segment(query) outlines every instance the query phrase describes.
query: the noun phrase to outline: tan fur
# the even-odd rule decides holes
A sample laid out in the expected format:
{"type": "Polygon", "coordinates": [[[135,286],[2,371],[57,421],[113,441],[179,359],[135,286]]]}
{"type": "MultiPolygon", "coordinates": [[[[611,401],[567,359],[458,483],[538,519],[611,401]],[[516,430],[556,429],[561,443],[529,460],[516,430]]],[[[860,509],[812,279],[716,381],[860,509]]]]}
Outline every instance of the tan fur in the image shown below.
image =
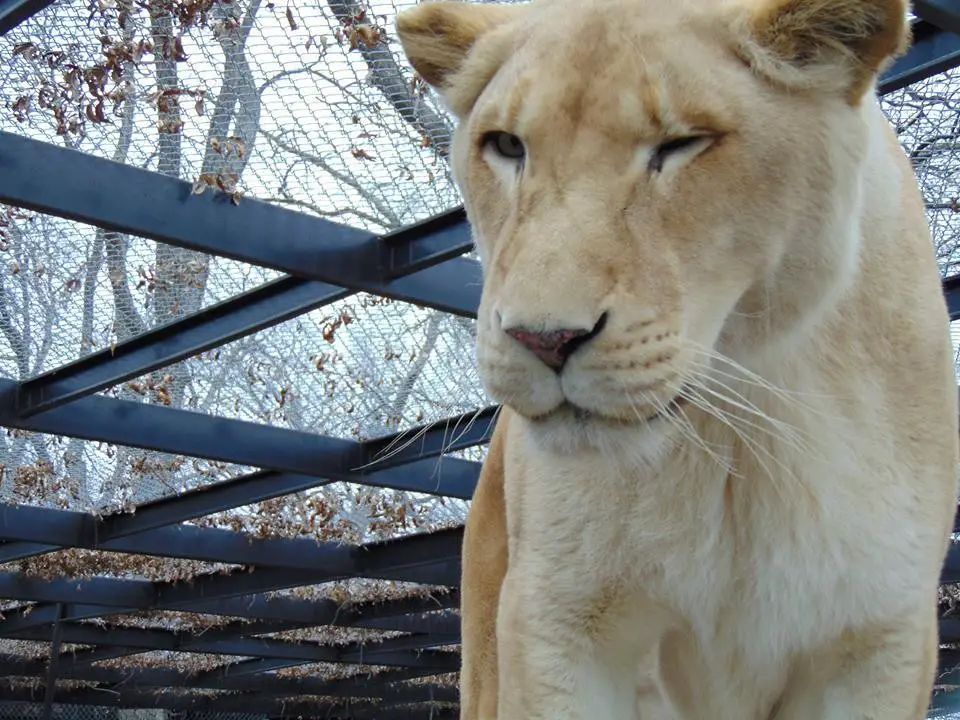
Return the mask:
{"type": "Polygon", "coordinates": [[[461,713],[463,718],[495,718],[497,708],[497,654],[495,628],[500,589],[507,571],[508,557],[506,514],[503,483],[504,474],[503,442],[509,418],[505,417],[498,421],[472,502],[466,525],[463,543],[461,605],[466,611],[462,613],[461,633],[467,648],[465,657],[470,656],[461,668],[461,713]]]}
{"type": "Polygon", "coordinates": [[[922,203],[912,171],[874,98],[874,75],[905,45],[904,4],[894,0],[536,0],[522,7],[429,3],[400,15],[398,31],[412,65],[434,84],[460,119],[451,157],[485,269],[476,348],[481,375],[491,395],[505,405],[469,516],[464,544],[462,714],[464,720],[600,719],[682,720],[914,720],[924,717],[937,656],[936,588],[956,505],[958,462],[957,397],[948,322],[922,203]],[[591,330],[603,315],[605,324],[556,374],[505,331],[591,330]],[[522,167],[482,142],[491,130],[516,134],[527,148],[522,167]],[[650,158],[659,143],[692,134],[708,138],[655,167],[650,158]]]}

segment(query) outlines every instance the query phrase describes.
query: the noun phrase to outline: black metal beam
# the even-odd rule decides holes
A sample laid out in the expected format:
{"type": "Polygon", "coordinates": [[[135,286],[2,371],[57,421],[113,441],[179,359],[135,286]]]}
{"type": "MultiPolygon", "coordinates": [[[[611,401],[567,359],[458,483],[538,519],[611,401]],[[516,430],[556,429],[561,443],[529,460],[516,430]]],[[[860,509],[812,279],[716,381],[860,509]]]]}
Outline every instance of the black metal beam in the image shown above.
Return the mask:
{"type": "Polygon", "coordinates": [[[940,584],[948,584],[960,582],[960,544],[954,543],[950,543],[941,572],[940,584]]]}
{"type": "MultiPolygon", "coordinates": [[[[222,644],[247,641],[252,636],[312,626],[333,624],[343,626],[365,627],[404,631],[412,634],[373,645],[356,644],[339,648],[341,662],[364,663],[365,659],[383,665],[408,663],[409,655],[394,651],[460,644],[459,617],[448,613],[423,614],[424,610],[453,607],[459,605],[459,592],[434,597],[415,597],[380,603],[363,603],[347,608],[331,600],[315,603],[309,614],[296,613],[296,620],[262,620],[258,622],[238,622],[205,631],[202,635],[176,634],[176,640],[168,641],[179,651],[208,652],[222,644]],[[419,611],[417,615],[403,614],[419,611]]],[[[48,637],[50,621],[65,618],[80,619],[117,614],[117,608],[91,605],[43,605],[9,613],[0,624],[0,637],[48,637]]],[[[64,655],[60,661],[61,674],[77,667],[104,660],[143,652],[143,645],[119,646],[106,634],[103,639],[114,644],[64,655]]],[[[239,672],[258,672],[314,661],[308,658],[278,658],[243,662],[229,666],[239,672]]],[[[91,642],[99,638],[71,634],[69,640],[91,642]]]]}
{"type": "MultiPolygon", "coordinates": [[[[309,538],[255,538],[233,531],[187,525],[168,526],[114,539],[102,539],[96,535],[96,519],[90,514],[39,507],[0,504],[0,538],[36,542],[41,539],[58,546],[243,565],[302,571],[308,575],[328,574],[332,577],[360,577],[367,569],[364,565],[366,556],[354,548],[335,542],[321,543],[309,538]]],[[[421,538],[415,535],[396,542],[376,572],[386,573],[369,577],[421,582],[424,576],[418,572],[413,578],[402,572],[401,567],[391,568],[391,556],[405,564],[412,554],[406,549],[409,544],[418,548],[414,552],[428,553],[414,558],[414,568],[432,564],[429,553],[439,548],[447,552],[437,558],[438,563],[450,559],[450,544],[444,533],[431,533],[421,538]]],[[[456,585],[459,579],[455,576],[437,584],[456,585]]],[[[438,580],[445,579],[431,572],[430,576],[438,580]]],[[[383,552],[378,548],[374,552],[382,556],[383,552]]]]}
{"type": "Polygon", "coordinates": [[[453,528],[412,535],[383,542],[350,548],[351,568],[358,577],[385,577],[385,574],[404,573],[408,570],[426,565],[432,567],[441,562],[455,560],[458,568],[457,580],[450,585],[459,585],[459,564],[463,535],[463,526],[453,528]]]}
{"type": "MultiPolygon", "coordinates": [[[[423,613],[401,615],[385,619],[375,620],[367,616],[368,611],[363,603],[359,607],[342,609],[340,614],[347,617],[331,616],[328,622],[316,622],[306,623],[290,620],[237,621],[204,632],[204,639],[230,639],[276,633],[297,628],[305,628],[320,625],[329,625],[359,627],[395,632],[403,632],[413,636],[426,634],[435,637],[442,637],[451,645],[460,643],[460,619],[456,614],[444,612],[427,614],[423,613]]],[[[394,600],[391,604],[396,609],[400,603],[394,600]]],[[[418,605],[426,604],[421,601],[418,605]]]]}
{"type": "Polygon", "coordinates": [[[363,463],[360,444],[350,441],[266,425],[211,416],[191,411],[100,396],[89,396],[30,418],[19,418],[16,408],[17,383],[0,379],[3,401],[0,405],[0,424],[21,429],[126,445],[139,448],[212,459],[244,465],[311,475],[322,467],[323,476],[331,480],[354,479],[352,470],[363,463]]]}
{"type": "MultiPolygon", "coordinates": [[[[103,627],[86,623],[64,622],[60,625],[63,642],[114,648],[125,647],[148,651],[185,652],[301,661],[307,663],[368,664],[429,669],[439,673],[454,672],[459,669],[459,653],[426,649],[451,644],[448,636],[406,636],[381,642],[353,643],[340,647],[270,638],[248,637],[225,639],[209,639],[204,636],[163,630],[121,627],[103,627]],[[401,647],[401,640],[413,645],[417,648],[401,647]]],[[[47,628],[33,628],[11,636],[18,639],[50,641],[50,633],[47,628]]],[[[12,637],[3,633],[2,637],[12,637]]]]}
{"type": "Polygon", "coordinates": [[[460,716],[458,706],[440,708],[430,703],[406,704],[398,704],[385,707],[381,705],[358,707],[356,703],[351,703],[348,708],[343,710],[338,713],[328,714],[322,711],[313,715],[305,715],[302,710],[297,711],[284,705],[284,714],[269,714],[269,720],[287,720],[296,717],[297,720],[458,720],[460,716]]]}
{"type": "MultiPolygon", "coordinates": [[[[25,506],[13,506],[0,503],[0,538],[15,540],[0,545],[0,562],[10,562],[68,546],[136,553],[170,555],[169,540],[186,553],[180,557],[207,559],[225,550],[213,549],[230,537],[193,526],[179,526],[176,535],[171,535],[167,525],[321,484],[316,478],[290,474],[264,472],[217,484],[209,489],[201,488],[179,497],[173,496],[137,509],[135,514],[116,515],[99,520],[88,514],[25,506]]],[[[403,471],[411,478],[422,478],[422,484],[432,480],[442,488],[452,485],[471,489],[479,473],[479,463],[449,458],[442,462],[426,459],[408,464],[403,471]]],[[[237,540],[234,544],[239,555],[218,561],[268,565],[274,565],[285,556],[272,554],[278,547],[261,554],[259,562],[252,554],[247,561],[242,560],[245,551],[237,540]]],[[[398,486],[397,468],[386,468],[356,479],[371,485],[398,486]]]]}
{"type": "MultiPolygon", "coordinates": [[[[342,548],[346,552],[330,555],[328,568],[322,572],[273,568],[196,577],[190,583],[142,581],[98,578],[83,581],[43,580],[18,573],[0,574],[0,597],[39,602],[67,603],[63,618],[73,620],[103,615],[104,606],[112,614],[122,614],[144,610],[174,609],[197,612],[210,612],[250,617],[250,610],[237,612],[237,604],[222,603],[231,598],[355,576],[360,573],[370,577],[384,577],[431,584],[456,583],[459,576],[459,554],[463,531],[457,529],[354,548],[342,548]]],[[[12,613],[0,625],[0,634],[22,637],[51,621],[50,611],[41,607],[12,613]]],[[[318,614],[303,624],[337,623],[337,607],[329,603],[318,607],[318,614]]],[[[238,605],[252,608],[258,599],[251,596],[238,605]]],[[[363,622],[363,616],[352,618],[363,622]]]]}
{"type": "Polygon", "coordinates": [[[473,247],[472,240],[465,244],[464,227],[468,224],[464,208],[461,206],[448,212],[422,222],[410,225],[383,238],[381,252],[381,264],[385,278],[393,279],[448,261],[470,251],[473,247]]]}
{"type": "MultiPolygon", "coordinates": [[[[375,605],[365,604],[343,610],[338,606],[332,609],[327,616],[308,623],[286,620],[239,621],[205,631],[199,639],[207,643],[224,640],[235,640],[293,629],[332,624],[357,627],[379,627],[369,623],[387,607],[394,613],[425,606],[424,597],[375,605]]],[[[382,629],[410,633],[408,643],[413,643],[408,647],[426,647],[440,645],[455,645],[460,643],[460,622],[458,616],[448,613],[421,614],[391,617],[382,629]]],[[[140,653],[141,649],[106,646],[64,654],[60,659],[60,671],[63,675],[72,669],[101,661],[140,653]]],[[[16,634],[24,630],[49,624],[50,606],[39,606],[28,613],[16,612],[0,623],[0,636],[16,634]],[[39,623],[33,615],[39,616],[39,623]]],[[[304,663],[299,660],[258,659],[233,663],[215,672],[234,677],[240,674],[259,673],[304,663]]],[[[93,617],[111,614],[112,609],[99,606],[100,612],[83,616],[93,617]]],[[[198,638],[187,638],[180,649],[186,650],[198,638]]],[[[441,601],[447,605],[450,599],[444,596],[441,601]]]]}
{"type": "MultiPolygon", "coordinates": [[[[83,644],[118,646],[138,648],[177,650],[263,657],[274,657],[275,648],[269,648],[266,655],[255,651],[257,639],[244,637],[240,633],[262,631],[263,627],[239,628],[235,626],[221,631],[212,630],[197,639],[189,637],[169,640],[168,645],[142,645],[142,636],[130,635],[136,641],[125,641],[119,638],[125,630],[115,630],[113,639],[105,635],[95,635],[93,626],[67,624],[66,641],[83,644]],[[241,647],[236,643],[254,642],[254,644],[241,647]]],[[[148,609],[191,609],[190,596],[201,593],[208,599],[226,596],[231,591],[236,595],[242,594],[236,588],[214,578],[203,578],[188,586],[179,585],[179,595],[176,586],[166,594],[162,590],[169,589],[171,584],[160,584],[156,601],[151,603],[148,609]]],[[[12,637],[24,639],[50,639],[50,629],[47,624],[26,622],[29,615],[22,613],[9,619],[20,622],[0,623],[0,637],[12,637]]],[[[285,574],[277,581],[274,572],[259,572],[258,587],[264,591],[297,585],[297,579],[285,574]]],[[[457,644],[459,636],[448,633],[451,624],[449,620],[443,625],[436,623],[445,634],[432,636],[431,645],[457,644]]],[[[407,657],[402,653],[389,663],[384,655],[380,657],[379,664],[406,663],[407,657]]],[[[110,609],[112,614],[125,614],[142,608],[116,607],[110,609]]],[[[284,658],[314,661],[314,656],[280,655],[284,658]]],[[[77,607],[67,605],[65,612],[77,607]]],[[[390,646],[379,645],[381,651],[390,646]]],[[[274,626],[269,630],[276,631],[278,627],[274,626]]],[[[248,589],[246,582],[241,588],[248,589]]],[[[92,658],[91,662],[103,658],[92,658]]]]}
{"type": "Polygon", "coordinates": [[[257,658],[230,663],[223,667],[199,674],[188,680],[185,685],[196,687],[228,687],[239,679],[251,689],[258,684],[254,681],[247,684],[248,680],[260,676],[272,677],[266,674],[291,667],[302,666],[307,663],[297,660],[286,660],[257,658]]]}
{"type": "MultiPolygon", "coordinates": [[[[321,486],[329,482],[314,476],[271,471],[260,471],[222,482],[198,487],[181,495],[167,497],[138,507],[136,513],[114,515],[98,520],[88,534],[102,544],[115,539],[151,530],[229,509],[321,486]]],[[[456,458],[446,458],[441,462],[428,458],[409,463],[412,453],[403,452],[385,462],[377,462],[376,466],[362,475],[358,475],[354,481],[373,486],[416,490],[426,485],[441,492],[435,493],[463,499],[470,499],[479,475],[481,464],[456,458]]],[[[43,542],[11,541],[0,545],[0,564],[36,556],[56,550],[58,546],[43,542]]],[[[459,439],[463,443],[477,436],[478,429],[459,439]]]]}
{"type": "MultiPolygon", "coordinates": [[[[280,433],[291,432],[290,442],[301,446],[304,435],[325,445],[330,456],[356,455],[359,472],[340,470],[330,474],[330,480],[342,480],[382,487],[418,491],[467,499],[471,498],[480,470],[480,464],[455,458],[447,458],[440,462],[428,459],[417,459],[486,442],[492,432],[492,413],[489,409],[476,414],[436,423],[362,444],[279,429],[280,433]]],[[[297,465],[311,474],[263,471],[193,490],[181,496],[166,498],[139,508],[137,514],[112,516],[101,521],[87,532],[103,541],[314,487],[330,481],[321,475],[327,468],[321,455],[314,463],[297,465]]],[[[54,544],[37,542],[15,542],[0,545],[0,562],[8,562],[38,555],[56,549],[54,544]]],[[[11,412],[4,414],[0,408],[0,422],[12,426],[16,421],[11,412]]],[[[10,400],[14,385],[0,379],[0,387],[10,400]]],[[[241,433],[266,427],[250,423],[242,423],[238,426],[241,433]]],[[[111,424],[107,417],[98,426],[108,437],[111,424]]],[[[205,416],[190,412],[189,417],[197,425],[201,425],[205,416]]],[[[47,412],[37,422],[43,425],[52,416],[47,412]]],[[[103,408],[105,398],[90,398],[103,408]]],[[[127,407],[154,407],[129,402],[127,407]]],[[[60,427],[59,431],[69,435],[69,428],[60,427]]],[[[68,418],[73,414],[69,410],[62,413],[68,418]]],[[[142,416],[144,410],[133,410],[142,416]]],[[[228,437],[226,447],[232,447],[228,437]]]]}
{"type": "Polygon", "coordinates": [[[960,319],[960,273],[946,278],[942,282],[942,286],[951,320],[955,320],[960,319]]]}
{"type": "Polygon", "coordinates": [[[960,619],[954,618],[940,618],[939,623],[940,643],[956,643],[960,642],[960,619]]]}
{"type": "Polygon", "coordinates": [[[391,601],[387,603],[362,603],[340,609],[335,624],[347,626],[405,632],[427,632],[433,634],[453,634],[459,632],[459,615],[445,611],[459,607],[459,588],[441,596],[419,596],[391,601]]]}
{"type": "Polygon", "coordinates": [[[90,355],[25,382],[20,388],[18,406],[20,414],[25,417],[118,384],[280,323],[350,295],[351,291],[321,282],[296,279],[288,276],[207,308],[180,320],[151,330],[113,347],[90,355]]]}
{"type": "Polygon", "coordinates": [[[63,653],[59,660],[61,672],[65,675],[74,668],[99,662],[140,654],[143,650],[131,650],[125,647],[113,646],[106,646],[84,650],[63,653]]]}
{"type": "MultiPolygon", "coordinates": [[[[268,672],[292,666],[296,663],[266,660],[246,660],[186,678],[182,687],[236,690],[256,693],[257,697],[296,696],[301,695],[321,695],[329,697],[355,697],[372,698],[381,697],[384,690],[404,681],[423,677],[432,674],[436,674],[434,670],[422,668],[399,668],[384,670],[372,677],[357,677],[330,682],[308,676],[298,679],[279,678],[268,672]]],[[[444,694],[454,702],[458,701],[458,693],[454,687],[444,694]]],[[[147,686],[138,678],[129,684],[133,687],[147,686]]]]}
{"type": "Polygon", "coordinates": [[[952,691],[935,694],[931,700],[928,712],[937,714],[932,717],[954,717],[956,713],[960,712],[960,691],[952,691]]]}
{"type": "MultiPolygon", "coordinates": [[[[19,400],[20,414],[25,417],[87,395],[269,327],[350,295],[352,291],[326,283],[287,276],[248,292],[229,299],[177,321],[149,331],[117,346],[90,355],[25,382],[21,388],[19,400]]],[[[462,254],[462,239],[465,220],[462,211],[455,211],[408,228],[384,240],[384,248],[389,251],[384,262],[392,278],[399,278],[462,254]],[[397,254],[407,259],[402,262],[397,260],[397,254]]]]}
{"type": "MultiPolygon", "coordinates": [[[[258,697],[285,695],[311,694],[347,697],[377,697],[379,688],[394,683],[436,673],[436,669],[419,667],[411,668],[399,668],[382,671],[373,678],[357,677],[330,683],[307,677],[299,680],[282,680],[269,673],[276,670],[309,664],[303,661],[270,659],[251,659],[231,663],[207,672],[188,677],[184,682],[184,686],[200,688],[235,689],[257,692],[258,697]]],[[[146,683],[134,681],[133,687],[146,683]]]]}
{"type": "MultiPolygon", "coordinates": [[[[102,578],[83,580],[54,579],[48,580],[26,576],[20,573],[0,573],[0,597],[45,603],[18,611],[8,611],[0,626],[6,634],[16,634],[22,630],[53,623],[55,603],[64,602],[64,619],[79,620],[130,611],[150,610],[155,586],[151,581],[102,578]]],[[[306,626],[328,625],[365,627],[389,630],[409,631],[404,614],[459,607],[459,591],[454,591],[423,598],[405,598],[379,603],[362,603],[344,606],[332,600],[310,601],[284,597],[269,597],[261,595],[214,600],[200,600],[180,607],[184,611],[265,621],[291,621],[306,626]]],[[[437,634],[449,633],[449,626],[438,619],[437,634]]],[[[434,626],[425,623],[418,628],[430,632],[434,631],[434,626]]]]}
{"type": "MultiPolygon", "coordinates": [[[[323,583],[351,576],[328,573],[306,573],[302,571],[279,568],[271,568],[250,572],[236,572],[224,575],[216,574],[193,578],[190,583],[164,583],[158,587],[151,609],[180,610],[196,601],[241,596],[323,583]]],[[[459,574],[459,561],[448,561],[437,563],[425,558],[428,564],[421,568],[408,569],[404,572],[390,573],[415,578],[407,581],[429,584],[444,584],[438,580],[454,578],[459,574]]]]}
{"type": "MultiPolygon", "coordinates": [[[[472,318],[480,301],[481,273],[479,262],[457,257],[399,278],[405,270],[398,263],[389,268],[383,264],[385,242],[367,232],[249,198],[233,206],[227,194],[211,192],[193,196],[190,183],[128,165],[5,132],[0,132],[0,202],[83,222],[177,246],[281,270],[295,276],[377,294],[472,318]]],[[[444,236],[448,255],[470,251],[473,245],[467,223],[438,220],[422,224],[425,233],[436,227],[444,236]]],[[[415,234],[409,229],[398,233],[410,240],[415,234]]],[[[453,211],[455,218],[463,218],[460,209],[453,211]]]]}
{"type": "MultiPolygon", "coordinates": [[[[378,628],[370,623],[370,615],[383,612],[380,607],[362,604],[354,608],[339,611],[339,607],[333,610],[324,618],[317,618],[312,622],[282,620],[238,621],[204,631],[201,640],[205,642],[227,641],[323,625],[332,625],[378,628]]],[[[450,613],[434,614],[394,616],[380,629],[407,632],[413,647],[427,647],[438,644],[453,645],[460,643],[460,628],[459,617],[450,613]],[[429,644],[423,645],[422,641],[428,635],[431,639],[429,644]]],[[[120,650],[108,647],[72,652],[63,658],[61,668],[67,668],[131,654],[137,654],[139,650],[120,650]]],[[[421,598],[419,603],[396,601],[387,604],[393,613],[424,605],[421,598]]],[[[245,672],[262,672],[268,668],[270,660],[244,661],[259,664],[259,671],[247,664],[245,672]]],[[[10,627],[17,631],[36,626],[13,622],[10,627]]],[[[279,667],[291,666],[299,661],[277,661],[279,667]]],[[[110,614],[111,608],[101,608],[100,616],[110,614]]],[[[0,636],[8,626],[0,621],[0,636]]],[[[11,620],[20,620],[17,612],[11,620]]],[[[194,641],[187,639],[186,647],[194,641]]]]}
{"type": "Polygon", "coordinates": [[[350,577],[376,577],[432,585],[457,584],[460,573],[460,545],[462,541],[462,528],[457,528],[359,547],[345,547],[346,553],[330,553],[330,565],[324,570],[306,572],[297,569],[277,568],[260,569],[252,572],[236,572],[228,574],[215,574],[193,578],[190,583],[156,583],[152,607],[156,609],[178,609],[195,601],[251,594],[300,586],[317,584],[350,577]]]}
{"type": "Polygon", "coordinates": [[[53,0],[0,0],[0,35],[4,34],[46,7],[52,4],[53,0]]]}
{"type": "Polygon", "coordinates": [[[62,620],[63,610],[63,605],[58,603],[56,616],[53,627],[49,662],[46,674],[43,713],[43,720],[51,720],[58,673],[58,666],[62,643],[62,634],[63,624],[62,620]]]}
{"type": "MultiPolygon", "coordinates": [[[[220,482],[196,487],[182,494],[165,497],[153,502],[138,506],[135,513],[118,514],[98,519],[90,534],[101,543],[197,518],[230,509],[322,486],[329,482],[316,477],[270,471],[259,471],[220,482]]],[[[32,557],[56,550],[59,546],[41,542],[11,541],[0,545],[0,564],[32,557]]],[[[410,466],[409,471],[413,476],[423,470],[410,466]]]]}
{"type": "MultiPolygon", "coordinates": [[[[289,718],[335,720],[363,720],[387,717],[398,720],[455,720],[456,712],[437,709],[431,702],[456,702],[457,693],[452,687],[427,684],[389,687],[379,691],[376,703],[359,700],[330,704],[298,698],[268,700],[244,693],[223,693],[214,696],[188,695],[127,689],[120,685],[116,688],[107,687],[89,690],[78,690],[62,693],[60,702],[65,705],[82,705],[218,712],[237,712],[267,715],[272,718],[289,718]]],[[[3,701],[33,702],[35,698],[33,691],[16,688],[3,689],[3,701]]]]}
{"type": "MultiPolygon", "coordinates": [[[[118,444],[145,449],[204,458],[286,472],[315,476],[334,481],[365,483],[364,474],[376,470],[376,466],[369,466],[363,444],[353,441],[256,423],[206,415],[192,411],[101,396],[88,396],[30,418],[19,418],[16,407],[18,383],[0,378],[0,425],[26,430],[118,444]]],[[[440,476],[409,479],[403,469],[396,469],[396,475],[386,471],[376,477],[377,485],[434,494],[452,494],[463,497],[465,492],[472,493],[472,484],[463,476],[456,477],[459,486],[447,487],[437,482],[440,476]]]]}
{"type": "MultiPolygon", "coordinates": [[[[442,463],[429,460],[432,456],[486,442],[492,433],[492,412],[484,410],[478,413],[466,415],[366,442],[360,451],[367,460],[362,475],[358,473],[353,481],[373,486],[415,490],[429,483],[434,493],[469,500],[480,474],[480,464],[455,458],[446,458],[442,463]],[[398,466],[406,466],[402,473],[395,470],[398,466]]],[[[100,519],[89,532],[102,542],[165,526],[325,485],[330,481],[316,476],[266,470],[252,473],[216,483],[199,486],[179,495],[172,495],[137,507],[136,513],[113,515],[100,519]]],[[[0,545],[0,563],[11,562],[53,551],[57,546],[43,543],[10,542],[0,545]]]]}
{"type": "Polygon", "coordinates": [[[955,666],[960,665],[960,650],[954,649],[945,649],[941,648],[939,651],[938,666],[939,672],[946,672],[952,670],[955,666]]]}
{"type": "MultiPolygon", "coordinates": [[[[390,607],[392,612],[399,612],[426,605],[423,598],[413,598],[421,602],[405,600],[375,605],[365,604],[343,610],[332,601],[328,601],[329,610],[325,617],[315,617],[312,622],[281,620],[239,621],[205,631],[199,639],[205,643],[236,640],[293,629],[332,624],[357,627],[378,627],[369,624],[370,616],[384,612],[383,607],[390,607]]],[[[459,616],[439,613],[396,616],[381,629],[408,632],[414,647],[460,644],[459,616]],[[431,639],[425,643],[426,636],[431,639]]],[[[140,653],[141,649],[121,648],[113,645],[66,653],[59,659],[59,672],[63,675],[76,668],[104,660],[140,653]]],[[[30,612],[19,611],[9,614],[0,625],[0,636],[15,636],[23,631],[48,625],[52,616],[56,616],[56,606],[33,606],[30,612]]],[[[301,664],[299,660],[259,660],[236,662],[223,668],[223,673],[233,675],[255,673],[301,664]]],[[[81,619],[112,614],[116,610],[102,606],[84,606],[85,611],[81,619]]],[[[186,638],[179,650],[185,650],[199,638],[186,638]]],[[[71,606],[67,606],[58,618],[71,613],[71,606]]],[[[442,596],[441,602],[448,605],[449,599],[442,596]]]]}
{"type": "MultiPolygon", "coordinates": [[[[202,645],[221,640],[242,640],[259,635],[301,628],[299,624],[280,621],[261,621],[253,624],[233,623],[203,632],[201,639],[196,638],[183,640],[183,644],[178,651],[188,652],[191,642],[198,642],[202,645]],[[247,625],[241,628],[240,624],[247,625]]],[[[115,659],[139,654],[143,652],[142,648],[108,645],[101,647],[95,647],[66,654],[61,660],[61,666],[64,670],[92,664],[109,659],[115,659]]],[[[276,666],[271,669],[301,664],[301,661],[291,660],[257,660],[266,664],[273,662],[276,666]]]]}
{"type": "Polygon", "coordinates": [[[46,579],[17,572],[0,573],[0,597],[7,599],[51,603],[64,602],[68,609],[94,605],[122,609],[149,610],[154,600],[155,586],[151,581],[95,577],[83,580],[75,580],[64,578],[46,579]]]}
{"type": "Polygon", "coordinates": [[[960,34],[960,3],[955,0],[913,0],[912,4],[913,10],[918,17],[943,29],[956,34],[960,34]]]}
{"type": "Polygon", "coordinates": [[[907,86],[954,67],[960,64],[960,37],[924,20],[913,23],[913,43],[908,51],[894,62],[882,75],[878,84],[878,91],[881,95],[907,86]]]}

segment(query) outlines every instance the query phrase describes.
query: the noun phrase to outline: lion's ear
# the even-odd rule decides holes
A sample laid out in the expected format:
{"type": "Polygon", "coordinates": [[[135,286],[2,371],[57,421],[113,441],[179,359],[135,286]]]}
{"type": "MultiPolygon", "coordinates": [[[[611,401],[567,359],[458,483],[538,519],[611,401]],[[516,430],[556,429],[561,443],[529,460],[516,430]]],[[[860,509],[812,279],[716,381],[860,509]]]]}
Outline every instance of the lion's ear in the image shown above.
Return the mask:
{"type": "Polygon", "coordinates": [[[455,113],[462,114],[477,97],[467,98],[470,89],[458,86],[475,84],[475,78],[454,79],[461,69],[478,39],[514,18],[522,10],[521,6],[509,5],[479,4],[472,2],[427,2],[397,14],[396,29],[406,56],[419,75],[445,98],[455,113]]]}
{"type": "Polygon", "coordinates": [[[748,8],[740,7],[737,13],[741,48],[745,58],[759,71],[788,85],[840,90],[854,103],[858,102],[878,74],[892,58],[905,51],[909,43],[906,0],[760,0],[748,8]]]}

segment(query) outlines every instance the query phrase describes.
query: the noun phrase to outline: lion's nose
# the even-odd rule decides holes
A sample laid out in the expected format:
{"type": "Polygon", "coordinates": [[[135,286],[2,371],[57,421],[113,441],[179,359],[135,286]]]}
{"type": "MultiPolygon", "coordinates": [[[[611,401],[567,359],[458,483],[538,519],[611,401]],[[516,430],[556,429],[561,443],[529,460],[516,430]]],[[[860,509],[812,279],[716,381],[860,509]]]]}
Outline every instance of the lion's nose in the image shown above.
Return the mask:
{"type": "Polygon", "coordinates": [[[598,334],[602,330],[607,318],[604,313],[592,329],[559,329],[544,331],[536,331],[521,327],[507,328],[505,332],[536,355],[543,363],[555,371],[560,371],[568,359],[578,348],[598,334]]]}

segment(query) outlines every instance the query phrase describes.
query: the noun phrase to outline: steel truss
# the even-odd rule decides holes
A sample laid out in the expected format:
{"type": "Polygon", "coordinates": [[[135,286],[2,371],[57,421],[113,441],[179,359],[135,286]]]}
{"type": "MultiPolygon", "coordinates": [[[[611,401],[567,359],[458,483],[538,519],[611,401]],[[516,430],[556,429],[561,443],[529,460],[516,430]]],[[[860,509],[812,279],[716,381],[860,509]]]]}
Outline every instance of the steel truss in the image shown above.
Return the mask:
{"type": "MultiPolygon", "coordinates": [[[[78,581],[40,579],[16,572],[0,573],[0,597],[24,602],[0,619],[0,637],[51,642],[50,662],[0,655],[0,675],[44,678],[43,693],[19,691],[8,699],[63,703],[258,713],[271,717],[375,718],[455,718],[456,710],[436,710],[432,702],[457,703],[457,693],[448,686],[405,681],[459,670],[459,653],[441,649],[459,644],[458,590],[462,528],[358,547],[308,540],[258,539],[234,532],[185,524],[188,520],[341,481],[470,499],[479,474],[479,463],[440,457],[442,453],[488,442],[496,408],[423,427],[412,445],[381,458],[397,437],[358,442],[106,397],[100,391],[257,332],[362,290],[467,317],[476,316],[481,275],[478,263],[462,256],[473,247],[462,208],[382,237],[249,198],[235,206],[213,193],[192,197],[189,183],[0,131],[0,202],[290,273],[283,278],[25,382],[0,378],[0,424],[6,427],[122,445],[256,467],[259,471],[140,506],[134,514],[98,518],[84,513],[0,504],[0,562],[26,559],[64,548],[82,548],[242,565],[242,571],[200,577],[189,583],[100,578],[78,581]],[[268,595],[273,591],[347,578],[381,578],[442,586],[450,591],[429,597],[347,606],[268,595]],[[110,669],[94,663],[152,649],[249,657],[199,676],[161,669],[110,669]],[[161,609],[225,616],[235,619],[201,634],[97,624],[97,618],[161,609]],[[326,645],[265,638],[265,634],[324,625],[389,630],[404,634],[381,642],[326,645]],[[270,671],[315,661],[390,667],[379,675],[334,681],[277,678],[270,671]],[[62,679],[87,680],[110,692],[56,690],[62,679]],[[197,688],[224,691],[214,697],[154,693],[162,688],[197,688]],[[89,650],[63,654],[61,643],[89,644],[89,650]],[[328,697],[321,707],[295,700],[304,695],[328,697]]],[[[890,92],[960,64],[960,6],[957,0],[917,0],[913,48],[881,78],[880,93],[890,92]]],[[[0,0],[0,35],[49,4],[50,0],[0,0]]],[[[951,318],[960,320],[960,278],[943,282],[951,318]]],[[[952,548],[941,581],[960,582],[960,552],[952,548]]],[[[944,618],[940,627],[945,642],[960,642],[960,621],[944,618]]],[[[960,653],[942,651],[941,670],[960,674],[960,653]]],[[[939,698],[934,706],[947,707],[958,700],[939,698]]]]}

